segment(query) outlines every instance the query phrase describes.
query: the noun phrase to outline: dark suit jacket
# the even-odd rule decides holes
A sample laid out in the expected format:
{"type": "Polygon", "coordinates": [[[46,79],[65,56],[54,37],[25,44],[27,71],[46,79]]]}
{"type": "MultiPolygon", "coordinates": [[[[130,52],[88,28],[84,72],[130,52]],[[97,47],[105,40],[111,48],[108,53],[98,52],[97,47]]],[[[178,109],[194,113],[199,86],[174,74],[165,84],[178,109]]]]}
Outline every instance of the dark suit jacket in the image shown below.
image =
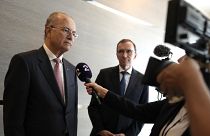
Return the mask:
{"type": "Polygon", "coordinates": [[[67,133],[69,133],[69,136],[77,136],[77,114],[78,92],[77,80],[75,72],[75,67],[64,59],[63,58],[65,87],[66,103],[62,100],[60,93],[59,88],[56,81],[51,64],[45,51],[42,46],[39,50],[35,50],[15,55],[12,59],[7,73],[5,79],[5,88],[3,97],[4,101],[3,113],[4,129],[5,136],[63,136],[67,133]]]}
{"type": "MultiPolygon", "coordinates": [[[[90,117],[93,127],[92,131],[90,135],[95,136],[99,131],[104,130],[108,130],[112,132],[113,133],[124,133],[128,136],[137,136],[141,129],[143,124],[132,119],[121,115],[112,109],[102,103],[100,106],[97,102],[95,98],[96,97],[92,97],[90,104],[88,108],[89,117],[90,117]]],[[[145,86],[141,84],[141,80],[143,75],[136,71],[136,70],[132,69],[132,72],[128,86],[124,97],[125,97],[131,100],[136,103],[147,103],[148,101],[148,86],[145,86]]],[[[115,66],[110,68],[102,69],[99,74],[95,82],[102,86],[115,93],[119,94],[119,85],[120,81],[119,76],[119,66],[115,66]]]]}
{"type": "MultiPolygon", "coordinates": [[[[154,125],[151,131],[151,132],[150,136],[159,136],[159,134],[161,130],[165,125],[167,123],[172,121],[175,117],[184,104],[184,101],[179,102],[177,103],[171,104],[170,105],[166,99],[161,101],[151,102],[150,103],[137,105],[132,102],[129,100],[119,96],[109,91],[104,99],[104,104],[105,104],[116,111],[121,113],[136,120],[141,121],[145,123],[153,123],[154,125]]],[[[181,135],[184,136],[190,136],[190,133],[189,128],[181,135]]]]}

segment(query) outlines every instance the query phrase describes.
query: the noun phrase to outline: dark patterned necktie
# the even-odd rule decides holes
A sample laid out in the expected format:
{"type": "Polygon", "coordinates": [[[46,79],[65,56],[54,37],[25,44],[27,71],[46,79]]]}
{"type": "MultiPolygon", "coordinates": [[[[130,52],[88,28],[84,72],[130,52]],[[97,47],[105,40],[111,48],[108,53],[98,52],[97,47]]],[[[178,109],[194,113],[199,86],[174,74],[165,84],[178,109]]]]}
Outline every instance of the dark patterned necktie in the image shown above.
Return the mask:
{"type": "Polygon", "coordinates": [[[125,77],[126,71],[122,71],[121,74],[122,74],[122,78],[120,82],[120,95],[123,96],[125,92],[126,82],[125,77]]]}

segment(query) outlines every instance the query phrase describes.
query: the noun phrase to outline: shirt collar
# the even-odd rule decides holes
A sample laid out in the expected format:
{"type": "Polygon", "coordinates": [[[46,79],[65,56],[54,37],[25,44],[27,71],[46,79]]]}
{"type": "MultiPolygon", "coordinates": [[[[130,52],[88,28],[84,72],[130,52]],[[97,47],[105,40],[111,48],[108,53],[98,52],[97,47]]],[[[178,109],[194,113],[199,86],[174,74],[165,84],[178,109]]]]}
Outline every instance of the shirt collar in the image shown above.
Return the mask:
{"type": "MultiPolygon", "coordinates": [[[[43,47],[46,52],[47,55],[50,61],[51,61],[56,58],[57,58],[49,49],[46,45],[45,42],[43,46],[43,47]]],[[[63,56],[62,54],[59,58],[61,61],[63,57],[63,56]]]]}
{"type": "MultiPolygon", "coordinates": [[[[132,66],[127,70],[126,71],[126,72],[130,74],[131,75],[132,70],[132,66]]],[[[120,65],[119,66],[119,72],[125,71],[120,65]]]]}

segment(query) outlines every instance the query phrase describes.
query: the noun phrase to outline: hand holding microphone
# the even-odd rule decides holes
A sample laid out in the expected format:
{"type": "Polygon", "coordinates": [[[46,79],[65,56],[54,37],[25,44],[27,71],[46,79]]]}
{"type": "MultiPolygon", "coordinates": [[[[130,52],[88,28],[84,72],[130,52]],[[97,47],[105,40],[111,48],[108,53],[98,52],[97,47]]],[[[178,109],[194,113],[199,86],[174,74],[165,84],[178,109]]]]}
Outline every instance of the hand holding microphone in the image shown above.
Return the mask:
{"type": "Polygon", "coordinates": [[[92,73],[88,65],[84,63],[79,63],[78,65],[77,63],[76,69],[76,73],[78,77],[81,81],[86,83],[90,83],[92,84],[89,85],[87,85],[85,86],[92,89],[88,89],[86,90],[90,92],[87,93],[91,92],[91,96],[92,94],[97,100],[99,105],[100,103],[101,105],[101,102],[96,92],[93,88],[96,88],[97,85],[94,83],[91,83],[91,76],[92,78],[92,73]]]}
{"type": "Polygon", "coordinates": [[[96,83],[92,83],[94,82],[90,83],[86,83],[85,85],[88,93],[90,94],[94,91],[97,92],[97,95],[102,98],[104,98],[106,95],[108,91],[108,90],[104,88],[96,83]]]}

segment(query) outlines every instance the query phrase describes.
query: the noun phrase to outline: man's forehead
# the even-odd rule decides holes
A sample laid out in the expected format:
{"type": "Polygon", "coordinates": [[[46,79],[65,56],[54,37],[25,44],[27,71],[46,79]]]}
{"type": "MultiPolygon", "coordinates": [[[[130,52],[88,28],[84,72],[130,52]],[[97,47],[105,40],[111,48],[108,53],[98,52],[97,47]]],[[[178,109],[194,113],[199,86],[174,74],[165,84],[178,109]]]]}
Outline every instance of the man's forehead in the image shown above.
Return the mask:
{"type": "Polygon", "coordinates": [[[118,47],[118,49],[134,49],[134,48],[133,44],[119,44],[118,47]]]}

